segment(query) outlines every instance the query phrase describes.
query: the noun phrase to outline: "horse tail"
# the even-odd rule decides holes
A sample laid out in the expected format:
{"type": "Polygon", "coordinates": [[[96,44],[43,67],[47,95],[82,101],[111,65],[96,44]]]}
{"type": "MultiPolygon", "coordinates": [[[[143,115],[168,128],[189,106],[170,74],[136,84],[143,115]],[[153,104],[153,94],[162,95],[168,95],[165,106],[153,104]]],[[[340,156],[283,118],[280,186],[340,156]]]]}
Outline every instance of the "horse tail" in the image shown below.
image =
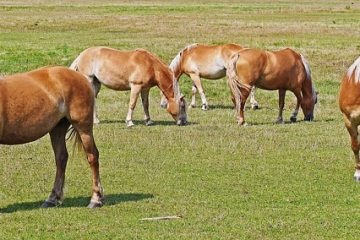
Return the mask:
{"type": "Polygon", "coordinates": [[[238,78],[236,70],[236,63],[240,56],[239,52],[235,53],[235,55],[234,53],[227,64],[226,72],[228,79],[228,84],[234,98],[235,104],[235,108],[238,113],[240,111],[241,103],[241,95],[238,78]]]}
{"type": "Polygon", "coordinates": [[[355,83],[359,83],[360,81],[360,57],[358,57],[355,61],[349,68],[347,72],[347,77],[350,81],[352,75],[355,73],[354,78],[355,83]]]}
{"type": "Polygon", "coordinates": [[[73,155],[75,151],[76,149],[79,152],[84,152],[84,150],[83,146],[82,141],[79,134],[73,126],[71,126],[67,131],[68,134],[67,135],[66,141],[74,139],[73,150],[73,155]]]}
{"type": "Polygon", "coordinates": [[[190,45],[189,45],[184,48],[178,52],[178,53],[171,62],[169,66],[170,68],[174,73],[180,70],[181,63],[181,59],[184,52],[184,51],[189,50],[197,46],[199,44],[195,43],[190,45]]]}
{"type": "Polygon", "coordinates": [[[78,64],[79,63],[81,54],[72,62],[72,63],[69,68],[75,71],[79,71],[78,64]]]}

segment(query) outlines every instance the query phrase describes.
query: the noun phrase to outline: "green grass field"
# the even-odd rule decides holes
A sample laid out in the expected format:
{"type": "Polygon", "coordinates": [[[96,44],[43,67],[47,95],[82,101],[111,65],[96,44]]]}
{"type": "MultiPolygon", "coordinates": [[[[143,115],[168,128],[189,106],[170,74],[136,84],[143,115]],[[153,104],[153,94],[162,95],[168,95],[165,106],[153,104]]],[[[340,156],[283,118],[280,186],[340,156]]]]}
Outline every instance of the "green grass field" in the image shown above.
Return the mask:
{"type": "MultiPolygon", "coordinates": [[[[246,110],[248,127],[237,126],[228,88],[225,79],[214,81],[206,80],[202,81],[211,110],[202,111],[199,107],[188,111],[189,126],[177,127],[168,113],[159,107],[160,97],[158,88],[151,89],[150,113],[156,125],[147,127],[143,124],[143,111],[139,101],[134,116],[136,126],[128,129],[124,123],[130,92],[117,92],[102,88],[98,100],[100,124],[94,127],[96,141],[100,152],[102,184],[105,190],[106,204],[102,209],[86,209],[91,193],[91,174],[87,162],[80,153],[73,155],[68,162],[64,202],[60,207],[52,209],[39,209],[40,204],[50,193],[55,175],[55,166],[48,136],[26,145],[0,147],[0,239],[357,239],[360,232],[358,225],[360,218],[360,185],[353,181],[353,156],[348,135],[344,127],[337,103],[338,89],[342,75],[360,53],[360,1],[282,1],[236,1],[228,0],[216,1],[110,1],[0,0],[0,71],[2,75],[31,70],[46,65],[68,65],[86,47],[101,45],[122,49],[145,48],[159,56],[168,64],[182,47],[196,42],[208,44],[236,43],[243,46],[274,50],[290,47],[304,54],[309,61],[316,87],[320,93],[314,122],[278,125],[274,124],[277,116],[277,92],[257,91],[257,99],[261,106],[258,111],[246,110]],[[140,221],[141,218],[181,214],[181,219],[170,221],[140,221]]],[[[295,105],[295,97],[288,91],[284,115],[287,121],[295,105]]],[[[191,80],[183,75],[180,84],[189,104],[190,98],[191,80]]]]}

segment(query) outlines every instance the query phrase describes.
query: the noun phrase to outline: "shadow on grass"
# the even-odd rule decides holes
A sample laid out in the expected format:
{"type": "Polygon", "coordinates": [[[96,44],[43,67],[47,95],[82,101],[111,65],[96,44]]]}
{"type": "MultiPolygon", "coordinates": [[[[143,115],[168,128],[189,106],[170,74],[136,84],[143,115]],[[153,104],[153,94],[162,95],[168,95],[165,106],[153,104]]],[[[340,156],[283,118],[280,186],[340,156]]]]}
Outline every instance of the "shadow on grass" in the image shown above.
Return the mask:
{"type": "MultiPolygon", "coordinates": [[[[174,121],[158,121],[152,120],[153,122],[153,124],[148,127],[155,126],[169,126],[176,125],[176,122],[174,121]]],[[[126,125],[126,124],[124,120],[101,120],[99,124],[110,124],[119,123],[124,125],[125,127],[126,125]]],[[[140,120],[133,120],[133,124],[134,122],[135,126],[137,125],[145,125],[145,122],[140,120]]],[[[194,125],[199,123],[193,122],[188,122],[187,125],[194,125]]]]}
{"type": "MultiPolygon", "coordinates": [[[[116,205],[123,202],[138,201],[155,197],[151,194],[135,193],[129,193],[127,194],[111,194],[105,195],[105,206],[116,205]]],[[[36,201],[32,202],[25,202],[12,204],[0,209],[0,213],[11,213],[19,211],[28,211],[36,209],[40,209],[40,207],[43,201],[36,201]]],[[[65,198],[63,202],[59,207],[59,208],[82,207],[86,208],[90,201],[90,197],[74,197],[72,198],[65,198]]]]}

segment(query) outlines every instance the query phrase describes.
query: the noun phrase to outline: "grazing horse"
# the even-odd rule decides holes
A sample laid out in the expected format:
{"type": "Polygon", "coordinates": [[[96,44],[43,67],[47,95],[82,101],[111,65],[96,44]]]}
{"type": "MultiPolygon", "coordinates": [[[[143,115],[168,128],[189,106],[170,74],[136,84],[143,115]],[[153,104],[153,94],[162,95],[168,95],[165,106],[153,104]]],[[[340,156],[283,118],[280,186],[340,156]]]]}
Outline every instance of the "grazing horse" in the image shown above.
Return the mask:
{"type": "MultiPolygon", "coordinates": [[[[185,101],[183,97],[180,93],[178,82],[174,80],[174,75],[170,69],[157,57],[146,50],[140,49],[132,51],[120,51],[115,49],[104,47],[92,47],[83,51],[75,60],[71,65],[70,68],[80,72],[86,76],[92,84],[96,97],[100,91],[101,83],[111,89],[120,91],[131,90],[128,112],[126,119],[127,126],[133,126],[132,116],[139,94],[141,94],[142,102],[145,115],[145,124],[150,126],[153,122],[150,120],[149,109],[149,101],[148,99],[150,88],[157,85],[167,99],[169,103],[167,110],[179,125],[185,125],[187,121],[186,118],[186,110],[185,101]]],[[[99,121],[97,117],[96,110],[94,110],[94,120],[97,124],[99,121]]]]}
{"type": "Polygon", "coordinates": [[[229,84],[232,94],[237,113],[239,114],[238,121],[239,125],[245,124],[244,115],[244,106],[250,91],[253,86],[267,90],[278,90],[279,94],[279,114],[277,119],[277,123],[283,123],[283,110],[286,90],[293,92],[297,99],[296,107],[290,119],[294,123],[296,120],[300,105],[304,114],[304,120],[311,121],[313,117],[314,108],[317,101],[317,93],[311,78],[311,74],[309,66],[305,58],[300,54],[288,48],[278,51],[267,51],[256,49],[244,49],[233,55],[228,67],[227,72],[229,84]]]}
{"type": "Polygon", "coordinates": [[[42,207],[53,207],[58,205],[63,200],[63,191],[68,154],[65,141],[68,130],[75,134],[76,143],[83,148],[85,152],[92,171],[92,197],[88,208],[102,207],[103,203],[103,191],[100,183],[99,166],[98,158],[99,154],[94,141],[93,134],[93,116],[94,94],[90,85],[84,76],[76,72],[64,67],[46,67],[29,72],[5,77],[0,80],[0,144],[6,144],[11,145],[18,144],[22,144],[34,141],[49,133],[53,150],[55,155],[56,169],[56,175],[54,185],[51,193],[47,200],[42,204],[42,207]]]}
{"type": "Polygon", "coordinates": [[[339,100],[339,106],[342,113],[343,113],[345,125],[350,135],[351,139],[351,147],[355,157],[355,171],[354,178],[356,181],[360,181],[360,171],[359,148],[359,138],[358,127],[360,123],[360,56],[350,67],[347,72],[343,77],[340,89],[339,100]]]}
{"type": "MultiPolygon", "coordinates": [[[[189,108],[195,107],[195,95],[198,89],[202,102],[202,110],[208,110],[208,105],[200,79],[202,78],[206,79],[215,80],[225,77],[227,63],[233,54],[243,49],[241,46],[235,44],[231,44],[211,46],[198,44],[192,44],[181,50],[171,62],[170,67],[174,73],[176,79],[178,80],[184,72],[188,77],[189,75],[193,82],[192,91],[192,99],[189,108]]],[[[250,102],[253,109],[259,108],[254,96],[255,89],[252,89],[250,102]]],[[[163,96],[161,103],[161,107],[166,107],[166,100],[163,96]]]]}

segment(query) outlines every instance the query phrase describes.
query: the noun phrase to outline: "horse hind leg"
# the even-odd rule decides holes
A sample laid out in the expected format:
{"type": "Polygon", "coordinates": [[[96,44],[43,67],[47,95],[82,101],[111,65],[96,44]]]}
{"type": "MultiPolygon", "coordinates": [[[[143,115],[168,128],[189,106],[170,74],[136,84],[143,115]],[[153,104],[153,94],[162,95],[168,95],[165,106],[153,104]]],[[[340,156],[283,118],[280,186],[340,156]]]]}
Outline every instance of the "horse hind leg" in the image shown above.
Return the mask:
{"type": "MultiPolygon", "coordinates": [[[[98,94],[101,88],[101,84],[99,80],[95,77],[93,77],[91,81],[94,93],[95,93],[95,99],[98,99],[97,98],[98,94]]],[[[93,120],[95,124],[99,124],[100,122],[99,117],[98,119],[97,108],[96,100],[95,101],[94,104],[93,120]]]]}
{"type": "Polygon", "coordinates": [[[250,100],[251,108],[254,110],[259,109],[259,105],[255,98],[255,94],[256,88],[257,87],[253,86],[250,93],[250,100]]]}
{"type": "Polygon", "coordinates": [[[104,199],[103,194],[103,189],[101,185],[100,179],[99,166],[99,153],[94,140],[92,130],[92,124],[88,122],[84,122],[82,123],[77,123],[73,125],[78,135],[78,139],[79,143],[81,142],[83,149],[86,154],[88,162],[92,171],[92,195],[91,200],[87,208],[93,208],[102,207],[104,199]]]}
{"type": "Polygon", "coordinates": [[[62,203],[63,197],[63,191],[65,179],[65,173],[68,157],[68,153],[66,147],[65,138],[67,130],[70,124],[66,119],[62,119],[50,132],[50,135],[52,147],[55,155],[56,169],[56,174],[54,184],[52,191],[50,195],[47,199],[42,205],[42,207],[46,208],[50,207],[54,207],[62,203]]]}
{"type": "Polygon", "coordinates": [[[132,117],[134,109],[135,109],[137,100],[141,91],[141,86],[139,85],[133,85],[132,83],[131,88],[130,98],[128,112],[126,119],[126,123],[128,127],[134,126],[134,124],[132,120],[132,117]]]}
{"type": "Polygon", "coordinates": [[[345,125],[349,133],[351,140],[351,147],[354,154],[355,160],[355,167],[354,180],[356,181],[360,181],[360,169],[359,150],[358,125],[346,117],[345,118],[345,125]]]}

